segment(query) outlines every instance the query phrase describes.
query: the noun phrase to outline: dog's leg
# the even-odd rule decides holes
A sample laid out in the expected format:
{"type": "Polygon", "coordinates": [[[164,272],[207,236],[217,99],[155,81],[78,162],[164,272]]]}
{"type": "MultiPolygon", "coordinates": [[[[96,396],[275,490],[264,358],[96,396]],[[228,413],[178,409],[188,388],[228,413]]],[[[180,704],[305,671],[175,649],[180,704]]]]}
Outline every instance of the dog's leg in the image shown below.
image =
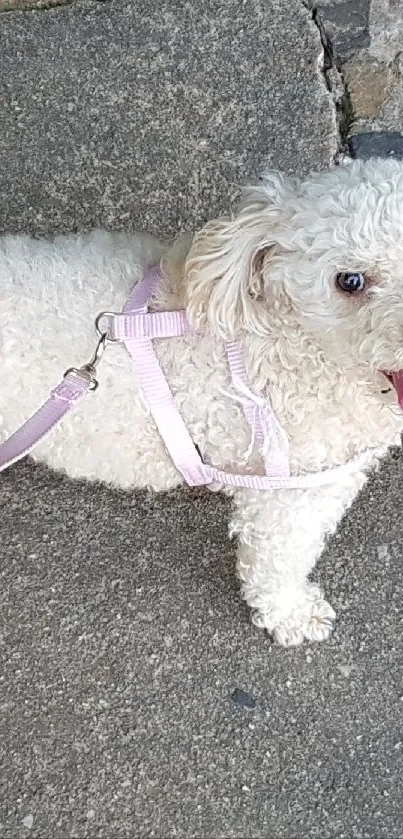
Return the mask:
{"type": "Polygon", "coordinates": [[[346,476],[341,483],[307,490],[255,491],[242,490],[235,493],[235,505],[231,525],[231,533],[239,536],[237,571],[242,583],[242,595],[253,609],[252,620],[257,626],[266,628],[282,644],[286,646],[300,644],[304,638],[317,641],[326,640],[333,628],[335,614],[331,606],[324,600],[319,587],[306,579],[322,552],[326,535],[334,531],[343,514],[365,481],[365,476],[362,472],[346,476]]]}

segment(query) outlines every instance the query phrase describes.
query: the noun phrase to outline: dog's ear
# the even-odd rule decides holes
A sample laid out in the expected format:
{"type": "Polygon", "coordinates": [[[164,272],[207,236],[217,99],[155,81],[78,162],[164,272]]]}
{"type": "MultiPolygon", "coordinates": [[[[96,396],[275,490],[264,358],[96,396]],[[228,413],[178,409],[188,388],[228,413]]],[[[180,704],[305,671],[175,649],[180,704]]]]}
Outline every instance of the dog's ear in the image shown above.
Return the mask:
{"type": "Polygon", "coordinates": [[[287,205],[295,194],[296,182],[269,171],[256,186],[245,190],[240,210],[234,218],[224,218],[209,222],[194,238],[185,265],[185,272],[188,316],[196,327],[207,326],[222,338],[234,337],[242,329],[256,332],[263,331],[263,309],[264,285],[263,278],[269,268],[270,261],[279,251],[276,230],[284,217],[287,205]]]}

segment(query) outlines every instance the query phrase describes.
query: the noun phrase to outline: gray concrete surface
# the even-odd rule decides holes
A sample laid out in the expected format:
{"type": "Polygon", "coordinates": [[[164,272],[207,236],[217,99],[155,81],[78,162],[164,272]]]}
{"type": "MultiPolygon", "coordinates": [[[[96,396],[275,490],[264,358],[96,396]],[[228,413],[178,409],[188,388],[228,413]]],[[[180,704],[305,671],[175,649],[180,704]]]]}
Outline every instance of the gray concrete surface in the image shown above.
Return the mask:
{"type": "Polygon", "coordinates": [[[0,229],[40,232],[102,224],[171,235],[227,208],[237,186],[251,176],[266,159],[285,169],[305,172],[314,164],[327,165],[335,151],[334,116],[317,65],[320,49],[318,34],[300,0],[294,0],[285,7],[281,0],[256,0],[251,4],[238,0],[211,0],[209,4],[180,1],[113,0],[104,3],[85,2],[47,12],[6,13],[0,19],[0,181],[1,185],[0,229]]]}
{"type": "MultiPolygon", "coordinates": [[[[395,839],[403,835],[401,754],[403,701],[401,459],[396,455],[371,482],[326,550],[318,573],[339,615],[336,633],[327,645],[284,651],[250,625],[234,574],[234,549],[226,535],[227,502],[219,496],[193,490],[152,497],[145,493],[120,493],[74,481],[24,462],[2,477],[0,487],[1,618],[0,715],[0,834],[4,839],[88,837],[153,837],[283,839],[395,839]]],[[[87,227],[102,221],[113,227],[143,226],[167,235],[178,225],[188,227],[228,205],[237,185],[266,158],[292,172],[328,164],[337,143],[333,106],[317,68],[319,38],[302,3],[229,2],[200,4],[85,3],[48,13],[10,14],[0,18],[0,216],[2,229],[41,231],[87,227]]]]}
{"type": "Polygon", "coordinates": [[[29,835],[39,837],[216,837],[298,839],[302,837],[390,839],[402,837],[402,713],[403,705],[401,460],[396,459],[374,480],[349,515],[324,556],[318,572],[339,615],[336,634],[328,645],[287,651],[272,645],[263,633],[250,626],[246,608],[240,604],[234,573],[234,551],[226,536],[226,503],[219,496],[193,491],[165,495],[123,494],[69,480],[25,465],[13,469],[2,482],[2,607],[3,639],[1,738],[4,765],[0,776],[2,820],[1,836],[10,839],[28,836],[23,819],[34,819],[29,835]],[[230,698],[237,687],[257,701],[254,711],[242,708],[230,698]]]}

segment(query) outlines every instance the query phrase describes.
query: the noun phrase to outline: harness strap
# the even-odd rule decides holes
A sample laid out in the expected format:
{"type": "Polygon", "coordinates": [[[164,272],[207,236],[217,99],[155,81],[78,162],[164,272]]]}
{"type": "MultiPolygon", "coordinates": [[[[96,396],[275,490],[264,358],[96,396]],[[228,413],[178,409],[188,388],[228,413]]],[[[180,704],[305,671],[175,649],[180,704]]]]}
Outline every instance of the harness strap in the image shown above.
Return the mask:
{"type": "Polygon", "coordinates": [[[289,445],[288,438],[277,419],[274,413],[268,398],[257,395],[248,387],[244,356],[239,345],[234,342],[226,342],[226,351],[233,385],[235,389],[241,396],[241,401],[246,419],[252,431],[252,437],[250,447],[251,454],[256,441],[260,446],[260,452],[264,462],[266,475],[270,477],[286,477],[290,476],[289,451],[289,445]]]}
{"type": "Polygon", "coordinates": [[[251,428],[255,425],[255,438],[257,443],[263,443],[264,439],[264,432],[260,414],[256,412],[256,407],[260,406],[250,396],[250,392],[246,394],[244,386],[247,384],[247,376],[245,366],[244,357],[237,343],[228,341],[226,344],[226,353],[233,385],[237,391],[245,397],[242,401],[245,416],[251,428]]]}
{"type": "MultiPolygon", "coordinates": [[[[204,465],[191,438],[177,407],[168,383],[163,373],[149,337],[138,337],[141,326],[153,313],[147,314],[148,303],[156,288],[159,278],[159,271],[153,268],[134,289],[124,308],[124,315],[134,314],[135,318],[126,317],[126,323],[131,323],[127,334],[122,336],[137,373],[143,393],[159,432],[176,467],[188,484],[193,486],[209,484],[211,481],[206,474],[204,465]]],[[[171,323],[174,324],[176,320],[174,316],[181,313],[171,312],[171,323]]],[[[163,319],[159,325],[164,326],[163,319]]],[[[165,335],[164,329],[161,335],[165,335]]],[[[185,331],[190,331],[190,327],[185,331]]]]}

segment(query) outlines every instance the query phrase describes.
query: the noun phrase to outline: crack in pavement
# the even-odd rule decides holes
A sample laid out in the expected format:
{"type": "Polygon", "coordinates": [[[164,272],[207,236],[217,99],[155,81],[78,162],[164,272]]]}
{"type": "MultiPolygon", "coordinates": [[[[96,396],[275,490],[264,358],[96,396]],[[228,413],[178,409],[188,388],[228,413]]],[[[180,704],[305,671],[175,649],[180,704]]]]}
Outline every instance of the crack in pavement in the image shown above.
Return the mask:
{"type": "MultiPolygon", "coordinates": [[[[58,7],[62,7],[81,4],[83,0],[0,0],[0,13],[42,11],[54,10],[58,7]]],[[[108,0],[92,0],[92,2],[105,2],[108,0]]]]}
{"type": "Polygon", "coordinates": [[[323,73],[326,86],[334,101],[340,149],[334,160],[335,164],[354,158],[383,157],[403,157],[403,92],[401,82],[403,71],[403,51],[402,28],[403,6],[399,0],[308,0],[302,0],[304,7],[309,10],[320,35],[323,52],[323,73]]]}
{"type": "Polygon", "coordinates": [[[353,112],[350,95],[343,72],[341,59],[337,55],[332,39],[327,31],[318,6],[310,0],[302,0],[304,7],[310,12],[312,20],[318,31],[323,53],[321,70],[326,88],[331,95],[334,104],[337,133],[337,150],[333,160],[336,165],[340,163],[346,158],[351,158],[348,138],[353,120],[353,112]]]}

